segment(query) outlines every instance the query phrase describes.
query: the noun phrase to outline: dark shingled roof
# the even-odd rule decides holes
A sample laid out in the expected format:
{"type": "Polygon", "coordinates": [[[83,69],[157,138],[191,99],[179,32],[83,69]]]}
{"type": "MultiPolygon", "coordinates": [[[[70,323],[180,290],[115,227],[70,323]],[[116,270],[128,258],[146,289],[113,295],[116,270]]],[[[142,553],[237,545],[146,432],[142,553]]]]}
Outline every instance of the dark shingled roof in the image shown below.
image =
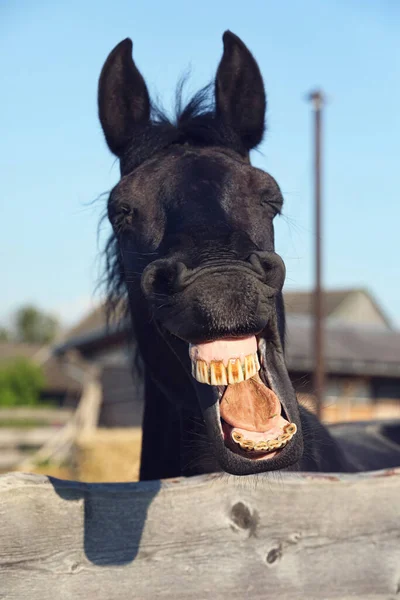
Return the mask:
{"type": "Polygon", "coordinates": [[[106,313],[104,305],[100,305],[95,309],[88,314],[75,325],[75,326],[66,332],[65,339],[67,340],[80,337],[87,334],[92,333],[96,331],[105,327],[106,323],[106,313]]]}
{"type": "MultiPolygon", "coordinates": [[[[325,324],[325,358],[327,372],[341,374],[353,374],[371,376],[400,377],[400,332],[377,326],[368,326],[357,324],[346,324],[337,319],[325,324]]],[[[287,361],[289,370],[310,372],[314,369],[313,348],[313,319],[308,316],[289,315],[287,319],[287,361]]]]}

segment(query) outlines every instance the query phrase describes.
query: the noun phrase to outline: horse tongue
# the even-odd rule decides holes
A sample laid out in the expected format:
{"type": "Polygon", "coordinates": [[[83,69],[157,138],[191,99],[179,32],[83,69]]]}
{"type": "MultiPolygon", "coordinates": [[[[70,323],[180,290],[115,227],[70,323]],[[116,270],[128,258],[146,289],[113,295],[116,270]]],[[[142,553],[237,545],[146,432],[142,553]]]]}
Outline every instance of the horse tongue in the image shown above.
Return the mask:
{"type": "Polygon", "coordinates": [[[240,383],[228,385],[223,395],[220,405],[220,414],[224,421],[236,428],[240,428],[249,431],[262,432],[267,431],[271,426],[270,418],[281,415],[281,406],[277,397],[273,391],[263,384],[258,374],[252,378],[240,383]]]}

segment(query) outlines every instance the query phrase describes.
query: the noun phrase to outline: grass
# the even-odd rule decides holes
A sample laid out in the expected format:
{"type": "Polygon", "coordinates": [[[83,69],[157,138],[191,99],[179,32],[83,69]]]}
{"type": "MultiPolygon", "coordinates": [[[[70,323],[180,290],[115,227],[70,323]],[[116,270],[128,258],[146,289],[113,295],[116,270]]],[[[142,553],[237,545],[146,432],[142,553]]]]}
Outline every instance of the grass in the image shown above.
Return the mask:
{"type": "Polygon", "coordinates": [[[28,418],[5,418],[0,420],[0,428],[25,428],[42,427],[46,427],[50,425],[48,420],[44,420],[28,418]]]}

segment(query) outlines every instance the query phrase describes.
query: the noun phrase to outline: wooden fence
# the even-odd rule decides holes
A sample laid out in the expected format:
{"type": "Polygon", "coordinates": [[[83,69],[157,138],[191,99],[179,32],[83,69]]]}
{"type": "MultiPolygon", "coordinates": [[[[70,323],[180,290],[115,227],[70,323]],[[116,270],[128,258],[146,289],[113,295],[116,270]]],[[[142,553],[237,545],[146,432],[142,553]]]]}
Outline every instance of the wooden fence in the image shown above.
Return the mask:
{"type": "Polygon", "coordinates": [[[220,475],[132,484],[87,484],[53,479],[37,475],[13,474],[0,476],[0,600],[119,600],[144,599],[209,600],[327,599],[398,600],[400,596],[400,469],[347,476],[298,474],[272,475],[255,478],[242,478],[220,475]]]}
{"type": "Polygon", "coordinates": [[[16,466],[24,461],[36,450],[44,444],[70,420],[73,414],[71,410],[65,409],[18,407],[0,407],[0,473],[14,470],[16,466]],[[28,420],[30,427],[25,426],[28,420]]]}

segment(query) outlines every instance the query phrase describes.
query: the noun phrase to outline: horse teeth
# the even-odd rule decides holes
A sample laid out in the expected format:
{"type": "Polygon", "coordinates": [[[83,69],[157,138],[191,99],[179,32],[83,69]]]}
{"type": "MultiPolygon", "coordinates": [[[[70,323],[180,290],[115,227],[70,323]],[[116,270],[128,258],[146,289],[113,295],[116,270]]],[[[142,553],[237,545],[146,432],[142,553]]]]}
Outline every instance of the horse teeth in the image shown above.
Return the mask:
{"type": "Polygon", "coordinates": [[[258,362],[257,353],[246,356],[244,360],[243,371],[245,381],[246,380],[254,376],[258,372],[259,368],[260,367],[257,368],[256,358],[258,362]]]}
{"type": "Polygon", "coordinates": [[[251,440],[244,440],[238,443],[243,450],[250,451],[254,449],[254,442],[251,440]]]}
{"type": "Polygon", "coordinates": [[[208,366],[206,362],[201,360],[197,360],[196,363],[196,375],[195,377],[199,382],[204,383],[210,384],[209,372],[208,371],[208,366]]]}
{"type": "Polygon", "coordinates": [[[228,380],[229,384],[235,384],[244,381],[244,376],[241,364],[239,359],[229,359],[228,364],[227,372],[228,380]]]}
{"type": "Polygon", "coordinates": [[[211,385],[227,385],[228,383],[227,374],[226,369],[222,361],[212,361],[210,368],[210,375],[211,385]]]}
{"type": "Polygon", "coordinates": [[[241,433],[234,431],[232,434],[232,436],[233,440],[237,443],[243,440],[243,435],[241,433]]]}
{"type": "Polygon", "coordinates": [[[240,383],[255,376],[259,370],[260,366],[257,353],[245,356],[242,364],[239,358],[233,358],[229,359],[227,368],[222,360],[217,360],[213,361],[209,364],[205,361],[200,359],[191,361],[192,376],[201,383],[206,383],[210,385],[224,385],[240,383]]]}
{"type": "Polygon", "coordinates": [[[266,451],[269,449],[267,441],[260,441],[262,442],[258,442],[254,447],[254,450],[257,451],[266,451]]]}
{"type": "Polygon", "coordinates": [[[279,443],[276,439],[274,440],[270,440],[268,443],[269,450],[274,450],[280,448],[279,443]]]}
{"type": "MultiPolygon", "coordinates": [[[[274,439],[270,440],[262,440],[257,442],[244,438],[243,434],[236,431],[232,432],[232,439],[239,445],[242,450],[260,452],[272,452],[285,447],[292,438],[294,434],[287,431],[289,427],[289,425],[284,428],[285,433],[281,434],[274,439]]],[[[297,427],[293,423],[294,427],[290,427],[290,431],[295,431],[297,427]]]]}
{"type": "Polygon", "coordinates": [[[286,434],[290,434],[293,436],[297,431],[297,427],[295,423],[289,423],[288,425],[284,426],[283,430],[286,434]]]}

